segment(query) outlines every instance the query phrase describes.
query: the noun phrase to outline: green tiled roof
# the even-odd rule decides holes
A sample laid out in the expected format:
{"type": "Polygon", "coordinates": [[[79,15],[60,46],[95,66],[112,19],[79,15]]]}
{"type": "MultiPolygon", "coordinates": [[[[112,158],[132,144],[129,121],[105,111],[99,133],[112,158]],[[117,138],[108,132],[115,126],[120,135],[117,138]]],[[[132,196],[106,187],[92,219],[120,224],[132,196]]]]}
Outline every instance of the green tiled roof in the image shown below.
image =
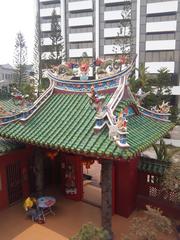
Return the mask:
{"type": "Polygon", "coordinates": [[[145,158],[141,158],[141,160],[139,162],[138,169],[142,171],[150,173],[163,175],[164,171],[169,167],[170,163],[169,161],[159,161],[156,159],[145,158]]]}
{"type": "Polygon", "coordinates": [[[0,140],[0,154],[3,154],[11,151],[18,148],[22,147],[23,146],[17,143],[15,143],[11,141],[2,139],[1,137],[0,140]]]}
{"type": "MultiPolygon", "coordinates": [[[[19,105],[15,105],[13,99],[8,96],[1,96],[0,99],[0,105],[7,113],[11,113],[11,114],[14,113],[19,113],[22,109],[19,105]]],[[[1,112],[0,115],[1,117],[1,112]]],[[[8,114],[6,114],[8,115],[10,115],[8,114]]]]}
{"type": "Polygon", "coordinates": [[[29,119],[26,123],[14,123],[0,127],[0,136],[27,143],[60,150],[97,156],[103,156],[109,158],[120,158],[118,157],[128,158],[140,153],[142,151],[151,145],[169,131],[174,126],[170,123],[166,122],[159,122],[145,117],[141,115],[138,115],[128,118],[128,142],[130,146],[128,149],[124,149],[120,148],[111,140],[109,138],[108,128],[106,127],[97,134],[94,133],[93,128],[95,125],[95,111],[89,103],[89,99],[87,95],[78,95],[59,94],[55,95],[52,95],[36,114],[29,119]]]}

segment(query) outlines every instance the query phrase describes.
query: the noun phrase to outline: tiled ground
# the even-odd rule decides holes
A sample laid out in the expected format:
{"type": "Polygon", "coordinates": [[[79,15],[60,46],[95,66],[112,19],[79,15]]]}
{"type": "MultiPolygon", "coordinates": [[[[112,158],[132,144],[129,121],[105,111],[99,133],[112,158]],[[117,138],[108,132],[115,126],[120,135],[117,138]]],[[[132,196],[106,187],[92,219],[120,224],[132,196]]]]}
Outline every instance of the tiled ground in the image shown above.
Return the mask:
{"type": "MultiPolygon", "coordinates": [[[[0,240],[63,240],[67,239],[75,234],[80,228],[83,223],[93,222],[95,225],[100,226],[100,208],[95,207],[91,205],[81,202],[77,202],[65,199],[65,198],[58,196],[57,199],[57,203],[55,207],[56,216],[50,215],[46,217],[46,223],[41,225],[34,223],[29,219],[26,218],[22,204],[18,204],[14,206],[0,212],[0,240]]],[[[114,215],[112,220],[113,224],[113,231],[115,235],[115,240],[121,240],[122,234],[128,232],[128,226],[132,216],[128,219],[121,217],[117,215],[114,215]]],[[[171,236],[167,236],[163,235],[157,240],[174,240],[175,238],[171,236]]],[[[140,214],[136,212],[132,215],[140,214]]]]}

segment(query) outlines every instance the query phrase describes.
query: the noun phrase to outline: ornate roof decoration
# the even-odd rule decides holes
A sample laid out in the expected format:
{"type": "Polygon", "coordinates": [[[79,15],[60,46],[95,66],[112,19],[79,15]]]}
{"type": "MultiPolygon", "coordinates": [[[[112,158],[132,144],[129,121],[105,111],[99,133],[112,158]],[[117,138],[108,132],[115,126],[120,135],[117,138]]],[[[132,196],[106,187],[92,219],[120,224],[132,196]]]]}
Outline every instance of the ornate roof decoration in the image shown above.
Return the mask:
{"type": "Polygon", "coordinates": [[[24,102],[24,98],[21,94],[17,92],[13,94],[14,99],[13,101],[14,105],[18,105],[14,103],[20,100],[20,106],[19,104],[18,109],[16,112],[17,107],[15,108],[14,106],[15,113],[14,111],[8,112],[3,109],[5,108],[0,107],[0,121],[0,126],[3,125],[14,122],[19,121],[25,121],[29,119],[42,105],[52,94],[54,89],[54,82],[52,81],[50,81],[50,83],[49,87],[33,104],[28,106],[27,103],[25,106],[24,102]],[[3,114],[1,114],[2,113],[3,111],[3,114]]]}
{"type": "MultiPolygon", "coordinates": [[[[129,114],[130,109],[128,109],[128,106],[119,112],[118,116],[115,115],[115,111],[120,102],[127,99],[131,99],[134,101],[136,101],[128,85],[128,78],[132,71],[134,62],[132,62],[128,70],[119,76],[119,83],[117,88],[114,93],[106,104],[104,104],[104,96],[99,96],[95,90],[94,86],[91,87],[91,92],[87,93],[91,100],[96,110],[96,123],[94,128],[95,132],[101,130],[106,124],[109,129],[109,138],[114,141],[120,147],[125,148],[129,147],[127,140],[128,131],[127,128],[127,117],[129,114]]],[[[145,115],[160,120],[168,121],[167,117],[169,117],[166,110],[169,110],[167,104],[163,103],[159,108],[164,110],[159,113],[148,110],[139,106],[140,111],[145,115]]],[[[149,92],[144,94],[140,88],[137,94],[138,98],[138,102],[136,104],[140,104],[141,100],[149,94],[149,92]]]]}
{"type": "Polygon", "coordinates": [[[16,115],[0,118],[0,136],[22,142],[48,148],[91,156],[115,159],[123,158],[128,159],[140,154],[140,152],[153,144],[169,131],[174,125],[167,120],[168,114],[158,113],[145,109],[138,105],[128,86],[128,78],[134,66],[133,62],[122,70],[111,76],[96,80],[63,80],[58,76],[50,71],[46,71],[50,81],[50,86],[35,102],[32,108],[26,111],[16,115]],[[92,104],[93,108],[89,105],[89,97],[92,104]],[[100,132],[95,135],[93,129],[100,132]],[[20,123],[24,120],[24,124],[20,123]]]}
{"type": "Polygon", "coordinates": [[[91,98],[91,100],[95,107],[97,112],[96,117],[96,124],[94,128],[95,132],[100,130],[105,126],[103,125],[107,125],[109,129],[109,135],[110,139],[114,140],[119,147],[129,147],[129,145],[127,142],[127,121],[126,117],[128,114],[128,109],[124,109],[120,112],[118,118],[114,113],[116,109],[116,108],[122,99],[126,99],[130,97],[129,95],[130,91],[129,89],[127,90],[128,86],[127,85],[127,81],[128,77],[131,72],[131,68],[129,68],[129,71],[122,75],[119,79],[119,84],[116,90],[106,105],[104,105],[104,98],[106,98],[102,96],[98,96],[98,95],[95,91],[94,87],[95,86],[91,87],[91,93],[87,95],[91,98]]]}
{"type": "MultiPolygon", "coordinates": [[[[94,128],[96,120],[95,121],[96,110],[91,107],[89,103],[89,97],[85,94],[53,94],[35,114],[27,121],[22,124],[19,122],[14,122],[0,127],[0,136],[20,142],[39,146],[52,149],[90,156],[111,159],[117,159],[122,158],[126,159],[134,157],[157,141],[169,131],[174,125],[169,122],[165,122],[154,120],[140,114],[130,114],[127,118],[127,128],[128,130],[127,141],[130,146],[127,148],[118,147],[109,137],[109,132],[108,128],[103,128],[98,134],[94,134],[93,128],[94,128]]],[[[130,105],[132,106],[132,112],[134,110],[132,100],[121,101],[120,105],[116,108],[115,115],[120,113],[118,112],[130,105]]],[[[111,96],[107,95],[104,102],[108,102],[111,96]]]]}

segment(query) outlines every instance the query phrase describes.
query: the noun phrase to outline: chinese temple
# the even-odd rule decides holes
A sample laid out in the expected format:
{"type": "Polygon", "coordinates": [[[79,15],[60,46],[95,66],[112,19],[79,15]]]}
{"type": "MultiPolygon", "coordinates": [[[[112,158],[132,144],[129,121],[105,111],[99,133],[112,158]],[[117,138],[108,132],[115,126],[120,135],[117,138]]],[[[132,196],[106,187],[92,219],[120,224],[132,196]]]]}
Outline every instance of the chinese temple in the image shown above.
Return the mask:
{"type": "MultiPolygon", "coordinates": [[[[83,73],[81,79],[65,79],[64,74],[64,69],[60,74],[54,71],[48,70],[46,74],[50,82],[48,89],[32,104],[23,104],[21,110],[14,113],[9,111],[0,113],[0,136],[17,146],[24,144],[24,148],[18,148],[11,151],[16,151],[15,158],[11,158],[10,172],[17,160],[20,161],[19,173],[17,170],[13,173],[15,178],[17,174],[22,173],[25,184],[22,196],[27,195],[32,189],[31,185],[33,181],[31,175],[34,168],[36,192],[42,193],[43,184],[43,162],[45,158],[51,159],[52,163],[51,172],[57,170],[54,159],[59,159],[60,164],[58,167],[60,172],[59,176],[63,193],[68,198],[76,200],[82,200],[83,196],[83,165],[90,167],[96,161],[101,164],[102,210],[102,225],[111,232],[111,217],[112,213],[127,217],[132,213],[136,206],[137,184],[138,178],[137,167],[139,163],[141,152],[155,143],[175,126],[168,120],[169,114],[167,113],[148,110],[140,106],[136,96],[133,95],[128,84],[128,79],[131,74],[134,67],[134,62],[129,64],[125,64],[119,68],[115,65],[110,68],[117,70],[96,80],[90,79],[86,76],[87,68],[86,64],[80,69],[83,73]]],[[[5,161],[0,155],[0,160],[1,190],[6,183],[7,185],[5,174],[7,174],[7,168],[5,162],[9,159],[7,154],[5,161]]]]}

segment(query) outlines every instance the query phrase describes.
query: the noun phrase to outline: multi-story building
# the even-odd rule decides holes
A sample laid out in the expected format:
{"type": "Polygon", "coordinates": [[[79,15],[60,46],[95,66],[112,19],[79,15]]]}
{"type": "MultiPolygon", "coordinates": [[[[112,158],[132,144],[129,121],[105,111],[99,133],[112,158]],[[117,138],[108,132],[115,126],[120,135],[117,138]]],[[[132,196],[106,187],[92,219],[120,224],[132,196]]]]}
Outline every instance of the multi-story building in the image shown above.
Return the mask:
{"type": "Polygon", "coordinates": [[[40,24],[40,35],[41,53],[42,61],[44,62],[48,61],[50,55],[52,50],[52,42],[50,38],[51,31],[52,13],[55,8],[56,13],[58,17],[59,23],[61,23],[60,4],[60,0],[37,0],[38,16],[39,14],[40,24]]]}
{"type": "Polygon", "coordinates": [[[11,65],[7,64],[2,64],[4,65],[0,65],[0,92],[9,92],[9,88],[11,84],[13,84],[15,77],[15,71],[13,67],[11,65]]]}
{"type": "MultiPolygon", "coordinates": [[[[48,58],[51,50],[51,46],[52,42],[50,38],[51,28],[52,12],[54,8],[59,17],[59,22],[61,26],[62,36],[64,40],[65,53],[66,59],[82,57],[82,53],[86,53],[88,57],[92,58],[96,58],[100,56],[107,56],[111,55],[115,53],[114,48],[115,39],[117,36],[117,32],[120,32],[119,22],[122,18],[121,15],[125,4],[132,2],[129,0],[106,0],[102,1],[98,0],[81,0],[77,1],[71,0],[39,0],[40,15],[41,31],[42,58],[48,58]]],[[[116,49],[116,53],[120,53],[120,49],[116,49]]]]}
{"type": "Polygon", "coordinates": [[[127,0],[106,0],[102,1],[98,0],[90,0],[80,1],[68,0],[64,2],[66,2],[65,9],[66,13],[64,22],[66,27],[65,37],[66,41],[66,52],[67,58],[80,58],[85,51],[88,56],[93,58],[104,57],[109,56],[116,53],[120,53],[120,50],[117,45],[115,51],[115,40],[117,37],[117,33],[122,34],[123,30],[120,31],[119,23],[122,19],[122,13],[125,4],[130,4],[131,1],[127,0]]]}
{"type": "Polygon", "coordinates": [[[137,6],[133,10],[132,16],[134,16],[133,21],[136,21],[136,47],[137,59],[136,66],[138,67],[140,63],[145,63],[145,66],[148,67],[148,72],[152,74],[156,74],[160,68],[167,68],[172,75],[172,79],[174,87],[172,89],[172,94],[177,96],[178,100],[178,104],[180,108],[180,41],[180,0],[135,0],[137,6]]]}
{"type": "MultiPolygon", "coordinates": [[[[172,75],[172,79],[174,86],[172,90],[173,95],[179,96],[178,103],[180,107],[180,48],[180,0],[38,0],[40,3],[40,15],[42,44],[50,47],[51,41],[49,38],[51,17],[52,11],[55,8],[59,17],[59,21],[61,25],[62,34],[64,41],[64,46],[66,59],[76,59],[82,57],[82,53],[86,53],[88,57],[95,59],[99,57],[105,58],[111,56],[115,53],[120,53],[120,48],[114,44],[118,34],[124,34],[124,30],[119,27],[122,20],[122,12],[127,4],[131,5],[131,12],[132,28],[131,32],[132,40],[132,51],[137,54],[136,63],[137,68],[141,63],[145,63],[149,73],[156,74],[158,70],[163,67],[167,67],[172,75]]],[[[47,51],[45,56],[48,56],[47,51]]]]}

